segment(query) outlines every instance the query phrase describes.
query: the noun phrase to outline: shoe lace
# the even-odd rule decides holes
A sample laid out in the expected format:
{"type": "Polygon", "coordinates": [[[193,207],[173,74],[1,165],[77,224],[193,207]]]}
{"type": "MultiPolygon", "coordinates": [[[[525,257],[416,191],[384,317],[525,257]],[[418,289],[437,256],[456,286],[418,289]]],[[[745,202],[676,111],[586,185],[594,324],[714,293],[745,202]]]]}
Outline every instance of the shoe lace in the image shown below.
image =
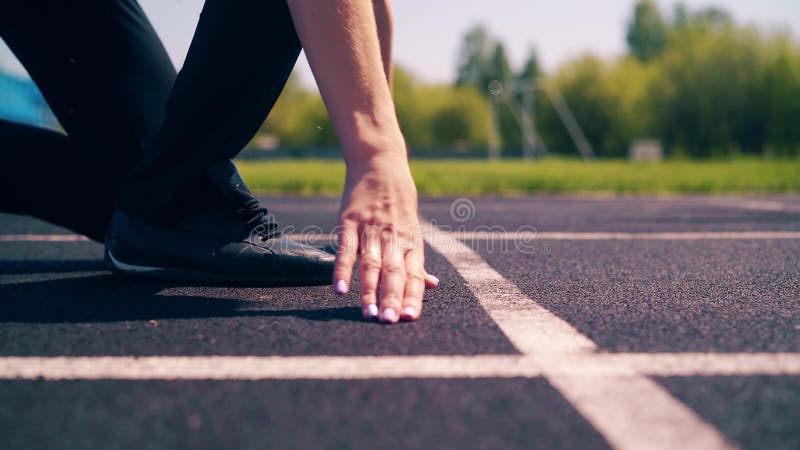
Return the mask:
{"type": "Polygon", "coordinates": [[[246,224],[250,230],[250,235],[254,237],[258,236],[262,242],[278,237],[281,235],[278,225],[273,216],[269,214],[268,209],[261,206],[260,202],[256,199],[250,199],[240,208],[235,213],[246,220],[246,224]]]}

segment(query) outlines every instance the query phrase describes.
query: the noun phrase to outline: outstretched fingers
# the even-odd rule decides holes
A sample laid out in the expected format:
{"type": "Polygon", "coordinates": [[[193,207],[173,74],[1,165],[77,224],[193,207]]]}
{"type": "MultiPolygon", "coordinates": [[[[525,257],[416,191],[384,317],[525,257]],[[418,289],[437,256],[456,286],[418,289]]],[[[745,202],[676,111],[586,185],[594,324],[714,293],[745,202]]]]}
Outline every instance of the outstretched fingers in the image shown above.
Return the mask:
{"type": "Polygon", "coordinates": [[[427,275],[424,269],[424,254],[422,250],[417,248],[413,248],[405,254],[404,262],[405,264],[405,280],[403,302],[401,317],[404,320],[414,320],[418,319],[421,313],[423,296],[426,286],[427,275]]]}
{"type": "Polygon", "coordinates": [[[357,232],[354,227],[346,225],[342,225],[338,233],[337,246],[338,246],[336,259],[334,267],[333,284],[334,292],[339,295],[345,295],[349,290],[354,266],[357,260],[358,238],[357,232]]]}
{"type": "Polygon", "coordinates": [[[378,318],[379,314],[378,301],[377,295],[381,272],[382,262],[382,245],[379,233],[376,229],[369,227],[363,230],[361,237],[360,246],[361,250],[359,264],[360,298],[363,314],[365,318],[370,319],[378,318]]]}
{"type": "Polygon", "coordinates": [[[380,274],[380,321],[386,323],[394,323],[399,322],[403,300],[405,281],[405,272],[404,251],[395,233],[385,232],[382,236],[382,243],[383,247],[382,262],[380,274]]]}
{"type": "Polygon", "coordinates": [[[437,277],[426,272],[424,276],[424,280],[425,288],[428,289],[433,289],[439,286],[440,281],[437,277]]]}
{"type": "Polygon", "coordinates": [[[439,283],[439,279],[424,270],[424,251],[421,245],[402,244],[394,234],[380,231],[373,227],[366,227],[359,234],[355,226],[343,225],[338,234],[338,247],[333,280],[334,290],[339,296],[349,292],[354,268],[358,265],[359,277],[360,299],[363,316],[367,319],[378,319],[385,323],[395,323],[401,320],[415,320],[420,317],[425,289],[435,288],[439,283]]]}

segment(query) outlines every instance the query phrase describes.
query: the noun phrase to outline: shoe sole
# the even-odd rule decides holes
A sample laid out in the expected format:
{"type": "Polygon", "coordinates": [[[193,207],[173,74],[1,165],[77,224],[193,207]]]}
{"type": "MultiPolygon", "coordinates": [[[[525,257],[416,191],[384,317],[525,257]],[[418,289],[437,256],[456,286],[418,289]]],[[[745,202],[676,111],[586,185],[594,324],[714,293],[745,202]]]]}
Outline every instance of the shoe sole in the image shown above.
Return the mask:
{"type": "Polygon", "coordinates": [[[187,281],[209,285],[232,284],[250,286],[288,287],[293,286],[317,286],[331,284],[332,274],[323,276],[285,277],[261,277],[257,278],[233,276],[210,272],[206,272],[193,269],[135,265],[122,262],[115,258],[110,251],[105,251],[104,261],[107,268],[114,274],[133,278],[147,278],[174,281],[187,281]]]}

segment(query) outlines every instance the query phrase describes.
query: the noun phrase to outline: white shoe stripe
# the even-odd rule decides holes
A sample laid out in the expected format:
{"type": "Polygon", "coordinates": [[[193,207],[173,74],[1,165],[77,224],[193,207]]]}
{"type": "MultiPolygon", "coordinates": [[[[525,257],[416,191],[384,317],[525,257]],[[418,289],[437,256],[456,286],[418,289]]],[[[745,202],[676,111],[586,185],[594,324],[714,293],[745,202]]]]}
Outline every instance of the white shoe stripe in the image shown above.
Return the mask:
{"type": "Polygon", "coordinates": [[[117,260],[109,250],[107,253],[113,265],[118,269],[125,272],[151,272],[156,271],[163,270],[163,268],[157,267],[144,266],[134,265],[124,263],[117,260]]]}

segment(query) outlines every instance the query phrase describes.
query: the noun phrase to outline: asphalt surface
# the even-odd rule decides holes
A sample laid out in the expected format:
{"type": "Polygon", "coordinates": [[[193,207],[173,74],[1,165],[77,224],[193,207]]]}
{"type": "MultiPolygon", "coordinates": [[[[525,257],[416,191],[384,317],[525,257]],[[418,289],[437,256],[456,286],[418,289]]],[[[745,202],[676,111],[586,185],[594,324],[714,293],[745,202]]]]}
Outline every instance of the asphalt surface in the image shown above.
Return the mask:
{"type": "MultiPolygon", "coordinates": [[[[453,379],[284,380],[230,381],[0,380],[0,448],[155,448],[609,448],[607,441],[544,378],[453,379]]],[[[356,295],[335,299],[328,287],[267,289],[190,286],[117,279],[102,269],[102,246],[92,242],[0,242],[0,356],[39,356],[252,355],[256,356],[341,355],[471,355],[519,353],[469,291],[459,273],[440,255],[427,248],[427,270],[443,280],[438,290],[428,292],[421,321],[392,327],[361,321],[356,295]]],[[[614,240],[537,240],[523,250],[495,241],[466,241],[482,258],[520,290],[610,352],[709,352],[713,353],[800,352],[800,239],[614,240]]],[[[655,198],[538,197],[422,200],[421,215],[452,231],[536,229],[541,232],[669,232],[800,231],[800,197],[723,198],[697,197],[655,198]],[[458,205],[468,205],[466,215],[459,213],[458,205]]],[[[737,445],[745,448],[800,449],[800,380],[797,376],[657,377],[655,381],[737,445]]],[[[279,197],[264,200],[281,224],[294,226],[294,231],[330,231],[336,224],[337,199],[279,197]]],[[[71,233],[27,217],[0,214],[0,235],[71,233]]]]}

